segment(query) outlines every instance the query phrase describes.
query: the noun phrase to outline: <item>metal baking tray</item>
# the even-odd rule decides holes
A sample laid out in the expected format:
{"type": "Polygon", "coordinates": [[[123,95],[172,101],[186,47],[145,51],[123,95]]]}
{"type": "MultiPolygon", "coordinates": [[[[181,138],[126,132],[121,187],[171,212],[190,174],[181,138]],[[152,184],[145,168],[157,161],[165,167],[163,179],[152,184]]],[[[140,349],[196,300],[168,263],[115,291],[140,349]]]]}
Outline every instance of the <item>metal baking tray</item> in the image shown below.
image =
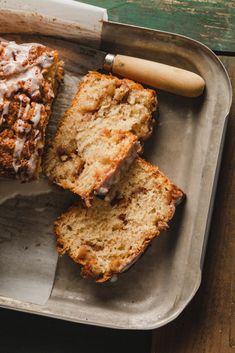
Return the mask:
{"type": "MultiPolygon", "coordinates": [[[[204,95],[198,98],[185,98],[158,91],[159,116],[157,125],[152,136],[145,146],[144,157],[163,171],[179,186],[186,192],[187,199],[184,205],[179,206],[169,231],[165,231],[155,239],[147,251],[136,264],[113,283],[99,284],[80,278],[79,267],[66,256],[58,260],[53,287],[47,302],[41,305],[13,299],[9,297],[0,297],[0,306],[17,310],[83,323],[123,329],[152,329],[163,325],[177,317],[196,293],[201,281],[201,275],[222,150],[227,118],[231,103],[231,86],[227,73],[218,58],[206,47],[200,43],[180,35],[104,21],[98,40],[90,35],[81,36],[82,31],[77,24],[59,19],[48,22],[48,18],[34,13],[22,16],[16,11],[11,10],[0,29],[3,32],[19,34],[4,36],[22,41],[38,41],[58,49],[65,62],[66,75],[64,84],[55,103],[50,132],[52,132],[54,124],[69,104],[78,82],[85,73],[93,68],[92,58],[80,55],[78,48],[80,41],[89,46],[98,46],[108,52],[131,55],[161,62],[191,70],[201,75],[207,83],[204,95]]],[[[53,187],[45,194],[43,190],[36,195],[24,196],[24,205],[35,203],[47,211],[48,203],[55,208],[55,212],[49,212],[51,218],[56,217],[72,202],[71,195],[53,187]]],[[[32,214],[33,219],[37,219],[30,236],[45,234],[53,238],[44,214],[32,214]]],[[[9,204],[5,201],[4,212],[0,218],[7,217],[9,204]]],[[[14,230],[17,231],[17,216],[14,230]]],[[[27,215],[30,219],[30,206],[27,215]]],[[[19,279],[24,284],[24,277],[19,279]]],[[[72,1],[67,1],[69,7],[72,1]]]]}

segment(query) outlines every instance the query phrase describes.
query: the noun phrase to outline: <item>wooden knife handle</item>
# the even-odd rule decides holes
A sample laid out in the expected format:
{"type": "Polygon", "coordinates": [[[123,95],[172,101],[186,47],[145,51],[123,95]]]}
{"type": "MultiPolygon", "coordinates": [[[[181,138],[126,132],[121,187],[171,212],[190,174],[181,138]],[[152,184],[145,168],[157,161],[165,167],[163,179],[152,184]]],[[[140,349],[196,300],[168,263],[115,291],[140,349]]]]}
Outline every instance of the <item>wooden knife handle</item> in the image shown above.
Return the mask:
{"type": "Polygon", "coordinates": [[[146,84],[178,95],[189,97],[196,97],[202,95],[205,85],[205,81],[198,75],[192,72],[182,69],[159,63],[129,56],[120,55],[116,55],[113,62],[112,71],[114,73],[146,84]]]}

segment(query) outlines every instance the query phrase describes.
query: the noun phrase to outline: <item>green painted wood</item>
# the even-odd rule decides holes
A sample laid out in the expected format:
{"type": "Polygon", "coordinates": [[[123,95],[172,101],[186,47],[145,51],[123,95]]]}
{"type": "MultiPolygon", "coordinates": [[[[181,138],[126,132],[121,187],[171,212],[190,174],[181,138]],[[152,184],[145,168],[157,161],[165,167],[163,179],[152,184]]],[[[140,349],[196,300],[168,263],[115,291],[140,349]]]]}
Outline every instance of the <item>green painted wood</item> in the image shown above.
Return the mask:
{"type": "Polygon", "coordinates": [[[109,20],[166,31],[172,32],[188,36],[202,42],[208,46],[213,50],[235,52],[235,0],[82,0],[82,2],[106,8],[108,9],[109,20]]]}

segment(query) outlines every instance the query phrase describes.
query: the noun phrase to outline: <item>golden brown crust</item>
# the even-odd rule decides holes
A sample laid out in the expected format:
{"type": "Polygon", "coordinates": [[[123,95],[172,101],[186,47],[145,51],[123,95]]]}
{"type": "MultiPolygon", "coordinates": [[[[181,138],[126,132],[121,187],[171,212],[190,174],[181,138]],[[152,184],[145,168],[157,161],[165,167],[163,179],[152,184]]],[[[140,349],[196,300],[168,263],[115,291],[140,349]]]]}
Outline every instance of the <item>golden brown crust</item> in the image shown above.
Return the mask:
{"type": "Polygon", "coordinates": [[[12,178],[17,178],[23,181],[31,180],[37,177],[40,169],[40,161],[45,139],[45,131],[51,112],[51,106],[59,84],[63,77],[63,72],[62,63],[58,57],[58,52],[36,43],[28,43],[19,45],[14,42],[0,42],[0,59],[1,63],[0,70],[0,176],[12,178]]]}
{"type": "MultiPolygon", "coordinates": [[[[118,80],[118,81],[120,85],[124,82],[128,85],[132,86],[131,87],[131,88],[139,90],[147,91],[151,94],[152,98],[150,104],[156,105],[156,91],[152,89],[146,88],[145,88],[139,83],[132,80],[126,78],[122,78],[120,79],[110,73],[105,75],[105,74],[97,72],[98,71],[89,71],[89,73],[85,76],[88,78],[91,76],[95,76],[100,79],[104,76],[106,76],[107,79],[114,80],[118,80]]],[[[84,84],[86,83],[84,82],[83,82],[84,84]]]]}
{"type": "Polygon", "coordinates": [[[153,119],[152,115],[156,108],[157,100],[155,91],[149,89],[145,89],[139,84],[127,79],[119,79],[114,76],[101,74],[97,72],[89,72],[80,84],[78,90],[69,107],[60,122],[58,128],[51,145],[45,157],[44,166],[45,174],[54,182],[65,189],[67,189],[81,196],[89,208],[95,195],[102,189],[108,190],[113,183],[117,180],[117,174],[124,169],[132,162],[136,155],[141,151],[140,144],[136,144],[138,139],[145,140],[152,132],[153,119]],[[116,108],[124,108],[129,107],[132,109],[135,104],[140,111],[134,114],[135,118],[133,125],[128,122],[129,118],[124,115],[122,120],[113,120],[116,113],[109,115],[110,109],[116,108]],[[87,162],[87,150],[92,149],[92,143],[88,144],[88,134],[90,142],[94,138],[93,146],[101,139],[106,140],[104,144],[97,149],[100,151],[99,160],[96,154],[92,161],[87,162]],[[96,162],[99,166],[96,171],[89,180],[89,183],[81,180],[88,172],[91,164],[96,162]],[[109,143],[118,147],[116,152],[111,155],[109,162],[103,163],[102,153],[108,155],[109,143]],[[133,102],[127,104],[126,100],[133,92],[137,92],[139,96],[140,101],[143,100],[142,106],[134,96],[132,98],[133,102]],[[94,87],[93,82],[100,84],[94,92],[88,91],[94,87]],[[65,153],[61,159],[60,150],[65,153]],[[111,81],[110,85],[105,81],[111,81]],[[122,123],[119,129],[119,123],[122,123]]]}
{"type": "MultiPolygon", "coordinates": [[[[130,253],[124,260],[118,256],[109,263],[109,268],[102,268],[98,262],[98,257],[99,251],[104,249],[99,247],[94,249],[94,245],[84,238],[83,243],[75,252],[66,240],[62,225],[69,225],[69,219],[76,219],[76,215],[79,216],[81,208],[80,204],[73,206],[65,213],[58,218],[54,225],[54,229],[58,244],[57,248],[60,255],[62,255],[66,252],[74,261],[82,266],[81,273],[82,277],[92,277],[98,282],[104,282],[110,279],[115,273],[119,273],[124,271],[141,256],[154,238],[159,235],[161,231],[168,229],[170,220],[173,216],[175,211],[175,207],[178,201],[184,197],[184,193],[177,187],[169,181],[169,179],[154,166],[138,157],[134,163],[148,175],[151,179],[156,180],[155,187],[155,194],[158,195],[158,192],[165,192],[164,201],[167,206],[166,211],[159,217],[157,216],[158,210],[155,210],[156,215],[155,220],[155,229],[150,231],[145,232],[140,235],[143,240],[134,253],[130,253]]],[[[126,216],[131,199],[128,201],[129,196],[132,198],[138,197],[138,193],[146,195],[153,190],[148,191],[145,186],[139,185],[136,190],[128,190],[128,195],[123,188],[119,189],[120,194],[124,193],[120,203],[112,203],[111,199],[110,204],[110,218],[115,216],[111,213],[114,208],[120,211],[118,218],[125,229],[127,223],[126,216]]],[[[96,207],[98,212],[102,215],[102,207],[106,208],[104,200],[102,203],[95,203],[93,207],[96,207]]],[[[110,227],[111,218],[107,222],[107,227],[110,227]]],[[[88,212],[89,217],[92,217],[89,209],[88,212]]],[[[153,204],[154,210],[157,206],[153,204]]],[[[137,231],[133,228],[133,232],[137,231]]],[[[132,169],[136,167],[134,165],[132,169]]]]}
{"type": "MultiPolygon", "coordinates": [[[[140,149],[138,144],[136,144],[137,138],[133,134],[129,133],[124,133],[118,130],[117,134],[117,138],[122,137],[126,138],[128,135],[129,139],[128,145],[123,148],[122,149],[116,158],[114,158],[107,171],[105,177],[101,179],[99,174],[97,173],[95,178],[94,183],[90,188],[85,190],[84,192],[78,191],[77,186],[73,187],[69,181],[65,179],[59,180],[61,179],[53,179],[54,183],[55,182],[64,189],[68,189],[75,194],[79,194],[84,201],[87,207],[91,207],[93,200],[95,196],[96,190],[98,190],[109,182],[110,180],[116,173],[125,163],[125,162],[128,157],[132,152],[136,155],[137,151],[140,149]]],[[[78,176],[83,168],[83,162],[79,165],[81,166],[77,173],[78,176]]]]}

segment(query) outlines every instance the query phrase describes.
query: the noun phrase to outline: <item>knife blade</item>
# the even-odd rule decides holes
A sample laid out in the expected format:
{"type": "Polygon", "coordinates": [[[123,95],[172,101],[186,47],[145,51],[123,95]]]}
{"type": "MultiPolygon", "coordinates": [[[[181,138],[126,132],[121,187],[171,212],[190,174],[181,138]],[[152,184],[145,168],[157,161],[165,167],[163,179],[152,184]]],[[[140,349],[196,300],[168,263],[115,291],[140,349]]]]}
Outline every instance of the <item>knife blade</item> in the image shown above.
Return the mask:
{"type": "Polygon", "coordinates": [[[197,74],[193,72],[161,63],[134,57],[124,55],[107,53],[99,50],[83,46],[79,46],[80,53],[92,57],[97,69],[103,69],[108,72],[111,72],[117,75],[131,79],[168,92],[187,97],[198,97],[203,93],[205,86],[205,82],[203,78],[197,74]]]}

